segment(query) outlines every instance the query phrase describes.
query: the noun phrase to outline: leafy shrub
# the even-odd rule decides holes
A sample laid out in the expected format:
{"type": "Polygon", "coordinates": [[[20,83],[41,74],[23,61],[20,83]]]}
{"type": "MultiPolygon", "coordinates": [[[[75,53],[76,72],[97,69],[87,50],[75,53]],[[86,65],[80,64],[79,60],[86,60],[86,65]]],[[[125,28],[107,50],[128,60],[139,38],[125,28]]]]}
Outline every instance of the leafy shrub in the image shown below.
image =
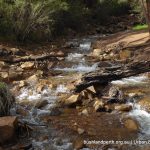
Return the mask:
{"type": "Polygon", "coordinates": [[[25,41],[26,39],[30,39],[34,37],[37,37],[42,38],[46,36],[46,38],[50,37],[53,29],[53,25],[55,21],[54,18],[54,14],[62,9],[65,9],[65,3],[60,0],[47,0],[43,1],[27,0],[15,0],[14,3],[9,3],[5,1],[1,0],[0,3],[1,4],[0,10],[1,14],[5,14],[1,17],[1,29],[5,29],[7,31],[2,31],[0,32],[4,34],[6,33],[10,33],[14,34],[17,40],[21,41],[25,41]]]}
{"type": "Polygon", "coordinates": [[[109,17],[114,15],[116,16],[126,14],[130,9],[130,4],[127,2],[131,0],[0,0],[0,32],[1,36],[7,36],[14,37],[17,41],[36,40],[49,40],[53,37],[62,34],[69,29],[74,30],[78,32],[84,31],[89,25],[98,24],[105,24],[109,21],[109,17]]]}

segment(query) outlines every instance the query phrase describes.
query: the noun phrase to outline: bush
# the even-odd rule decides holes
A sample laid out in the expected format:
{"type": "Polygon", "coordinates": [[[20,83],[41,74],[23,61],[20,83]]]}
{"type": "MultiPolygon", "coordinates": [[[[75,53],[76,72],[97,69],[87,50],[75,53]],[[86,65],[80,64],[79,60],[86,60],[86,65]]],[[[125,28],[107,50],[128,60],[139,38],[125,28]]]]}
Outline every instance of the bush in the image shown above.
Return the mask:
{"type": "Polygon", "coordinates": [[[1,116],[5,116],[9,115],[10,111],[10,109],[12,106],[12,105],[15,101],[14,97],[12,96],[8,88],[5,84],[0,82],[0,118],[1,116]]]}
{"type": "Polygon", "coordinates": [[[0,26],[2,30],[1,29],[1,34],[14,34],[17,40],[20,41],[24,41],[27,39],[34,39],[36,36],[36,39],[46,38],[46,39],[50,37],[53,29],[53,26],[55,22],[54,18],[54,14],[62,9],[65,9],[65,3],[60,0],[46,0],[41,2],[40,0],[39,1],[31,0],[16,0],[12,3],[1,0],[0,3],[1,4],[0,11],[2,15],[0,21],[1,19],[1,23],[0,26]]]}
{"type": "Polygon", "coordinates": [[[10,36],[10,38],[14,38],[19,41],[34,40],[34,41],[49,40],[55,36],[62,34],[69,29],[79,32],[86,30],[89,25],[98,24],[107,24],[107,21],[109,21],[109,17],[114,15],[117,16],[125,14],[130,10],[130,4],[127,2],[130,0],[0,0],[0,32],[1,36],[10,36]]]}
{"type": "Polygon", "coordinates": [[[95,10],[93,14],[93,18],[101,24],[105,24],[105,21],[108,21],[110,16],[119,16],[129,13],[130,7],[130,5],[127,0],[100,0],[98,4],[94,10],[95,10]]]}

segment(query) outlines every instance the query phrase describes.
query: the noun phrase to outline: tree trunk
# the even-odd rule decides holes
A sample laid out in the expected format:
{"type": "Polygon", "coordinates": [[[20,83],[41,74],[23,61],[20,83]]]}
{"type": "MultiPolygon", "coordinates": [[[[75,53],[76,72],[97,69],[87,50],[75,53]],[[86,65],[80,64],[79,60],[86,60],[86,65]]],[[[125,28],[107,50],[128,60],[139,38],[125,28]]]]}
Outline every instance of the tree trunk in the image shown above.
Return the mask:
{"type": "Polygon", "coordinates": [[[147,14],[147,22],[149,30],[149,34],[150,32],[150,0],[146,0],[146,4],[147,14]]]}
{"type": "Polygon", "coordinates": [[[128,77],[137,75],[142,73],[149,72],[150,70],[150,61],[142,61],[140,62],[133,62],[129,64],[125,65],[115,66],[117,67],[111,67],[99,68],[99,70],[85,74],[82,78],[82,82],[76,86],[75,92],[80,92],[90,86],[99,85],[106,85],[110,82],[116,80],[123,79],[121,78],[126,78],[128,77]]]}

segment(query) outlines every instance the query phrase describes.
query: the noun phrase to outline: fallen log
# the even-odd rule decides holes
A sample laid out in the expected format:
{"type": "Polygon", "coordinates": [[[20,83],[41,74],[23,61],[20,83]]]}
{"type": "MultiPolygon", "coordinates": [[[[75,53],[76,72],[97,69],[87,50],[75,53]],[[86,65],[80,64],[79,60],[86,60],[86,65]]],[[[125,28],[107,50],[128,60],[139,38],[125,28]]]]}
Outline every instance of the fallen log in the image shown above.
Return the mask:
{"type": "Polygon", "coordinates": [[[137,75],[142,73],[149,72],[150,70],[150,61],[141,61],[139,62],[134,62],[127,64],[122,65],[115,67],[108,67],[100,68],[97,70],[96,71],[84,74],[81,80],[81,81],[76,87],[74,91],[77,92],[77,93],[82,91],[90,86],[95,85],[106,85],[110,82],[115,80],[119,80],[123,78],[127,78],[128,77],[137,75]]]}
{"type": "Polygon", "coordinates": [[[4,59],[1,60],[4,61],[7,63],[16,63],[30,61],[38,61],[45,60],[50,58],[65,57],[65,55],[55,54],[57,55],[53,54],[48,54],[50,55],[40,55],[30,56],[26,56],[18,58],[4,59]]]}

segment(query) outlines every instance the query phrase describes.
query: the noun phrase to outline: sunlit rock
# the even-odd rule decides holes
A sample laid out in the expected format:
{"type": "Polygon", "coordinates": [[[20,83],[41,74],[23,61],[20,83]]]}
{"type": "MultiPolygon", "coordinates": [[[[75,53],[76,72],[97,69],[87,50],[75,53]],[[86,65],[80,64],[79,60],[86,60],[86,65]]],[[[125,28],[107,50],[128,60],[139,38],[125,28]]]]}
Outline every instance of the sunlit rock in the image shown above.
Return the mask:
{"type": "Polygon", "coordinates": [[[34,66],[34,62],[26,62],[22,64],[21,67],[23,69],[32,69],[34,66]]]}
{"type": "Polygon", "coordinates": [[[81,115],[83,115],[88,116],[89,114],[87,109],[83,109],[85,110],[82,110],[81,115]]]}
{"type": "Polygon", "coordinates": [[[103,102],[100,100],[96,100],[93,106],[95,111],[97,112],[98,111],[105,111],[105,107],[103,102]]]}
{"type": "Polygon", "coordinates": [[[75,105],[79,104],[81,102],[81,98],[80,94],[75,94],[77,95],[73,95],[69,97],[69,98],[64,101],[64,104],[68,106],[75,105]]]}
{"type": "Polygon", "coordinates": [[[0,72],[0,77],[3,79],[8,79],[9,75],[9,73],[7,72],[0,72]]]}
{"type": "Polygon", "coordinates": [[[105,52],[101,49],[94,49],[92,55],[94,56],[98,56],[103,54],[105,52]]]}
{"type": "Polygon", "coordinates": [[[0,61],[0,68],[7,68],[8,66],[4,61],[0,61]]]}
{"type": "Polygon", "coordinates": [[[28,80],[26,80],[29,84],[33,83],[37,83],[39,79],[38,75],[34,74],[36,75],[33,75],[26,79],[28,80]]]}
{"type": "Polygon", "coordinates": [[[18,84],[19,88],[20,88],[24,87],[28,85],[27,82],[22,80],[23,81],[19,81],[19,86],[18,84]]]}

